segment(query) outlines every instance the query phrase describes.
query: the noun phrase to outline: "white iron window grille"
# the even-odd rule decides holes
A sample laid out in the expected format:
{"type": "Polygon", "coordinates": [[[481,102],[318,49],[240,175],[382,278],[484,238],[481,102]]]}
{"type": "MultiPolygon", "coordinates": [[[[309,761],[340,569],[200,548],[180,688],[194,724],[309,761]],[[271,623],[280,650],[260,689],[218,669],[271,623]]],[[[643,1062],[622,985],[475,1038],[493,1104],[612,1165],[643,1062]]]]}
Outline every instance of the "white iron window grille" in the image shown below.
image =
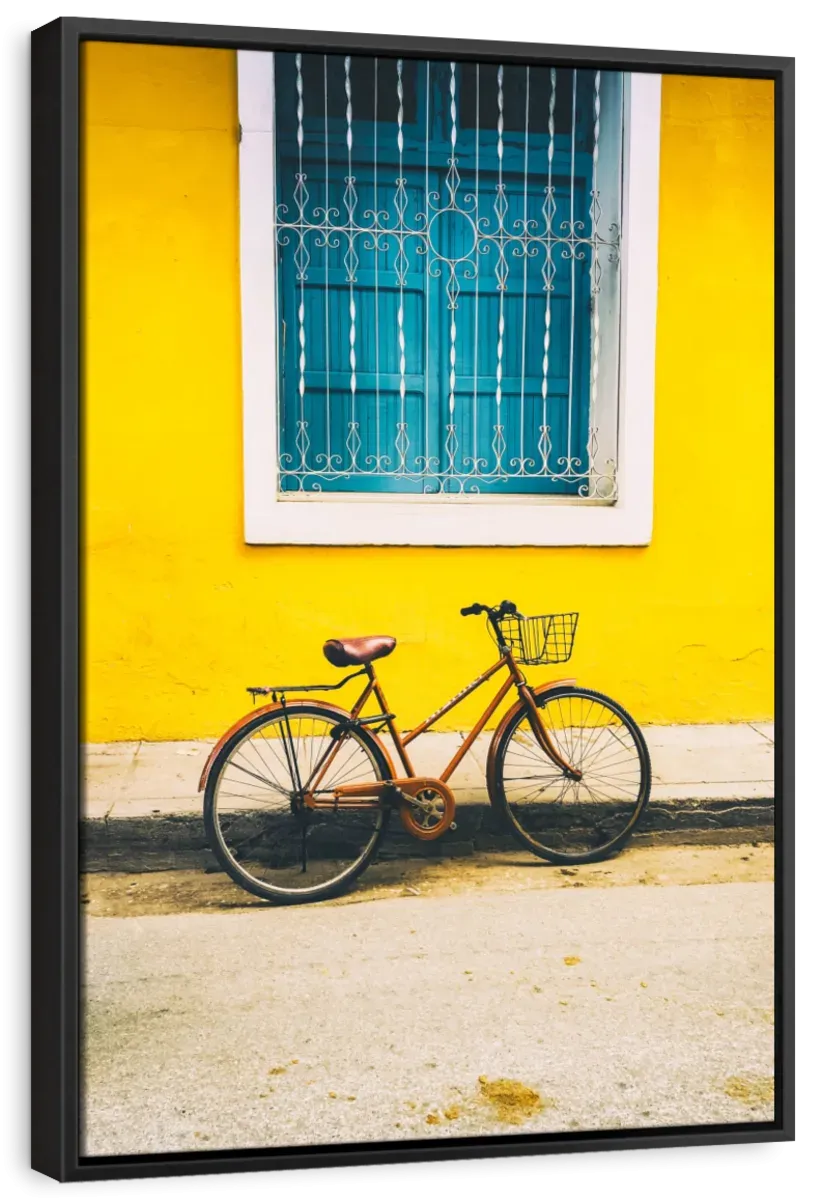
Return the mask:
{"type": "MultiPolygon", "coordinates": [[[[241,176],[247,525],[283,526],[284,501],[319,501],[336,519],[356,501],[391,499],[395,516],[411,515],[406,503],[422,499],[442,517],[454,499],[480,505],[497,530],[488,541],[551,542],[551,534],[500,536],[499,525],[571,505],[613,511],[609,541],[634,540],[639,502],[650,534],[649,403],[652,399],[653,304],[645,304],[642,356],[634,352],[636,379],[644,372],[645,415],[629,412],[625,394],[631,290],[625,277],[627,212],[652,214],[653,254],[634,255],[634,286],[655,281],[658,77],[642,77],[649,111],[636,114],[637,77],[604,71],[326,55],[240,53],[241,176]],[[647,173],[646,192],[630,199],[632,177],[647,173]],[[270,321],[266,364],[258,350],[266,321],[270,321]],[[646,478],[625,478],[633,457],[646,478]],[[271,283],[263,284],[265,240],[271,283]],[[261,368],[249,388],[251,359],[261,368]]],[[[320,515],[293,520],[304,529],[292,539],[268,532],[249,540],[345,541],[346,536],[316,536],[320,515]]],[[[378,531],[373,541],[439,541],[435,536],[385,536],[378,531]]],[[[586,533],[558,540],[598,541],[586,533]]]]}

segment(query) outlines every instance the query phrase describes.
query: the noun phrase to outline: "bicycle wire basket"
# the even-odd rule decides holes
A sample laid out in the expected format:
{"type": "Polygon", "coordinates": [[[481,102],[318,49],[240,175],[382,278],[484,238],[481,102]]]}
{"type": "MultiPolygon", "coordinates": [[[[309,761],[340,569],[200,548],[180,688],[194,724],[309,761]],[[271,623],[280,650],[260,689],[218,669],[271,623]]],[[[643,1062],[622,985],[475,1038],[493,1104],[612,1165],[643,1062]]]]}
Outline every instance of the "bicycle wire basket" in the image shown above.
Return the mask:
{"type": "MultiPolygon", "coordinates": [[[[516,661],[525,665],[533,665],[565,662],[571,657],[579,613],[573,612],[527,617],[518,615],[505,617],[497,620],[501,641],[510,648],[516,661]]],[[[496,634],[491,626],[491,634],[496,642],[496,634]]]]}

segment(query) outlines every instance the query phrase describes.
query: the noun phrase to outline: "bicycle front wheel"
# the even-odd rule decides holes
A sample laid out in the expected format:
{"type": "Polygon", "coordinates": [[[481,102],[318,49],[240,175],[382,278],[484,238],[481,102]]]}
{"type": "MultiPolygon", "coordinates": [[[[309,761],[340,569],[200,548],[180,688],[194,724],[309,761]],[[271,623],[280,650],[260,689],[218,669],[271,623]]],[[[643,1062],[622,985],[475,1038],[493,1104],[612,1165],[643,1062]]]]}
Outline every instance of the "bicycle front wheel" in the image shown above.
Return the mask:
{"type": "Polygon", "coordinates": [[[351,728],[340,735],[340,713],[321,704],[301,703],[253,717],[231,737],[213,762],[205,787],[204,818],[210,845],[221,866],[235,882],[253,894],[270,902],[294,903],[327,899],[345,889],[364,869],[377,850],[388,819],[388,809],[377,801],[356,806],[343,802],[333,807],[333,788],[345,783],[367,783],[392,777],[389,763],[376,737],[367,730],[351,728]],[[310,808],[301,799],[301,788],[312,787],[319,777],[315,798],[328,806],[310,808]]]}
{"type": "Polygon", "coordinates": [[[582,777],[573,780],[547,756],[536,740],[525,709],[513,719],[503,735],[492,770],[495,802],[519,842],[543,859],[560,864],[578,864],[599,861],[619,851],[631,837],[649,799],[651,774],[650,759],[642,733],[628,713],[619,704],[598,692],[566,686],[537,697],[546,730],[559,753],[582,777]]]}

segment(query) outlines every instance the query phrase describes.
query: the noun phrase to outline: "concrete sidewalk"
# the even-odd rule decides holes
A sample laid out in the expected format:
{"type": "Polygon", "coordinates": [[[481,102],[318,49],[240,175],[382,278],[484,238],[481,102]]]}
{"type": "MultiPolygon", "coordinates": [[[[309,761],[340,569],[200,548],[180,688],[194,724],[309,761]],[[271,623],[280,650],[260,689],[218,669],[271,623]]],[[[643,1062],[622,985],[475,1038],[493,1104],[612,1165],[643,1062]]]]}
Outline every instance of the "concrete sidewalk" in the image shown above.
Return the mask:
{"type": "MultiPolygon", "coordinates": [[[[214,741],[93,743],[85,747],[85,793],[83,801],[83,849],[88,870],[158,869],[201,863],[207,853],[201,825],[202,796],[197,790],[199,776],[214,741]]],[[[650,831],[747,829],[764,838],[773,822],[774,770],[774,729],[768,722],[719,725],[644,726],[652,763],[652,795],[644,826],[650,831]]],[[[479,737],[450,782],[458,803],[458,831],[431,845],[440,853],[470,853],[480,831],[489,832],[489,806],[485,783],[485,763],[491,732],[479,737]]],[[[413,764],[420,774],[439,774],[465,735],[457,733],[428,733],[411,746],[413,764]]]]}

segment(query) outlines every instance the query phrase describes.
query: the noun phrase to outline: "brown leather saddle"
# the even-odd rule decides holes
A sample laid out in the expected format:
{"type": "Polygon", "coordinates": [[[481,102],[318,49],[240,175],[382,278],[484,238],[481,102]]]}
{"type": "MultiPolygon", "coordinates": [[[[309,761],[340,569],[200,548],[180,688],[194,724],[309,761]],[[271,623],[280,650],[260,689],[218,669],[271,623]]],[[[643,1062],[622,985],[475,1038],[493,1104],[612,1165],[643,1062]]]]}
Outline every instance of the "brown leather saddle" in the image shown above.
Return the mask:
{"type": "Polygon", "coordinates": [[[323,652],[327,660],[336,667],[359,666],[368,664],[377,659],[390,655],[396,645],[396,638],[385,635],[331,639],[324,643],[323,652]]]}

